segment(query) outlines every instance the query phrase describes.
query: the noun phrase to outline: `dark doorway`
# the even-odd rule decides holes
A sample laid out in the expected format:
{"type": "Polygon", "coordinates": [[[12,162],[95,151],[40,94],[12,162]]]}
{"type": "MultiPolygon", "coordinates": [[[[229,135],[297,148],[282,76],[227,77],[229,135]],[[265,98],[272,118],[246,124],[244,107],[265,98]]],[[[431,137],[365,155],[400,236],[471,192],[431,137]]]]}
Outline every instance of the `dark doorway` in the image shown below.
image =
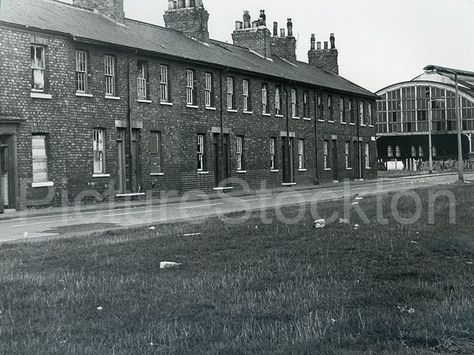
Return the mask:
{"type": "Polygon", "coordinates": [[[137,129],[132,129],[131,134],[131,183],[132,193],[142,192],[140,190],[141,188],[139,182],[139,163],[138,165],[139,157],[139,135],[140,131],[137,129]]]}
{"type": "Polygon", "coordinates": [[[0,210],[3,210],[3,208],[13,208],[14,202],[14,188],[13,177],[12,160],[10,142],[10,136],[0,136],[0,206],[1,204],[0,210]]]}
{"type": "Polygon", "coordinates": [[[126,170],[125,147],[125,129],[119,128],[117,131],[117,167],[118,171],[117,172],[116,191],[121,194],[126,193],[126,170]]]}
{"type": "Polygon", "coordinates": [[[215,174],[215,187],[223,187],[219,185],[222,183],[222,182],[230,177],[230,138],[229,134],[213,134],[213,144],[215,167],[214,166],[215,174]]]}
{"type": "Polygon", "coordinates": [[[288,137],[283,137],[282,142],[283,174],[284,183],[291,184],[295,182],[294,169],[294,137],[286,138],[288,137]]]}

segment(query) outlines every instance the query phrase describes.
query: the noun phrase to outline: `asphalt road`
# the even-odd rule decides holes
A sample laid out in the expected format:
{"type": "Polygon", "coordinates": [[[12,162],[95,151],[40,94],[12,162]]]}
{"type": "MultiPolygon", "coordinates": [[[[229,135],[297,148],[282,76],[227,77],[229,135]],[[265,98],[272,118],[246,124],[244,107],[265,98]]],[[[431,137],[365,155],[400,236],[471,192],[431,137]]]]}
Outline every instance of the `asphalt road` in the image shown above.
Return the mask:
{"type": "MultiPolygon", "coordinates": [[[[229,223],[237,223],[242,216],[228,216],[229,213],[276,209],[297,204],[304,206],[310,203],[317,209],[317,202],[346,198],[351,204],[354,200],[354,196],[380,195],[392,192],[406,191],[416,188],[455,183],[457,179],[457,175],[441,175],[439,176],[427,176],[382,180],[359,185],[350,185],[342,184],[313,189],[285,192],[274,194],[268,192],[256,195],[241,197],[230,197],[226,196],[216,199],[203,199],[199,201],[188,202],[184,201],[170,204],[152,205],[134,208],[118,209],[105,209],[100,211],[74,212],[74,209],[65,209],[62,213],[48,216],[21,217],[4,220],[0,220],[0,243],[27,240],[41,240],[47,238],[57,238],[91,234],[97,232],[143,226],[157,225],[163,223],[187,220],[202,222],[207,218],[215,216],[221,216],[228,219],[229,223]]],[[[474,180],[474,174],[465,176],[467,180],[474,180]]]]}

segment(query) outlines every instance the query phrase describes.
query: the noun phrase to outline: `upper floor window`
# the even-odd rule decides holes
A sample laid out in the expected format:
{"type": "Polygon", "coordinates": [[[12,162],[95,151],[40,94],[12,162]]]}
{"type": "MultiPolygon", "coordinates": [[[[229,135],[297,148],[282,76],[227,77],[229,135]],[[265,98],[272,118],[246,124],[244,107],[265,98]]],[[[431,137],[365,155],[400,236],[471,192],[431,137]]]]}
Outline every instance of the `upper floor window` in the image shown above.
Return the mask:
{"type": "Polygon", "coordinates": [[[373,126],[374,122],[373,121],[373,111],[372,104],[368,104],[367,108],[368,124],[372,126],[373,126]]]}
{"type": "Polygon", "coordinates": [[[139,100],[147,100],[148,98],[148,63],[143,61],[139,61],[137,65],[138,67],[137,88],[137,95],[139,100]]]}
{"type": "Polygon", "coordinates": [[[345,123],[345,113],[344,100],[345,99],[341,98],[339,100],[339,113],[340,121],[341,123],[345,123]]]}
{"type": "Polygon", "coordinates": [[[108,96],[115,96],[116,94],[116,78],[115,80],[116,72],[116,61],[115,57],[108,55],[107,54],[104,58],[104,62],[105,84],[105,94],[108,96]]]}
{"type": "Polygon", "coordinates": [[[359,104],[359,113],[360,125],[364,126],[365,124],[365,119],[364,108],[364,104],[365,103],[361,102],[359,104]]]}
{"type": "Polygon", "coordinates": [[[350,122],[351,124],[355,124],[355,120],[353,100],[349,100],[348,105],[349,105],[348,110],[349,110],[350,122]]]}
{"type": "Polygon", "coordinates": [[[262,113],[267,114],[269,113],[269,101],[268,88],[268,84],[263,84],[262,87],[262,113]]]}
{"type": "Polygon", "coordinates": [[[78,50],[76,52],[76,91],[79,93],[86,93],[88,90],[88,55],[86,51],[78,50]]]}
{"type": "Polygon", "coordinates": [[[282,103],[281,94],[281,87],[279,86],[277,86],[275,90],[275,114],[277,115],[281,115],[282,110],[281,107],[281,101],[282,103]]]}
{"type": "Polygon", "coordinates": [[[295,89],[291,89],[291,113],[294,118],[298,117],[298,105],[297,90],[295,89]]]}
{"type": "Polygon", "coordinates": [[[101,174],[105,173],[105,148],[104,141],[105,131],[101,129],[95,129],[93,132],[93,154],[94,170],[94,174],[101,174]]]}
{"type": "Polygon", "coordinates": [[[195,84],[194,80],[195,74],[193,70],[186,70],[186,99],[187,105],[195,105],[195,93],[194,88],[195,84]]]}
{"type": "Polygon", "coordinates": [[[317,97],[318,116],[318,119],[323,120],[324,120],[324,113],[323,98],[322,94],[318,94],[317,97]]]}
{"type": "Polygon", "coordinates": [[[205,106],[208,107],[212,107],[214,106],[213,93],[213,74],[211,73],[206,73],[205,76],[205,106]]]}
{"type": "Polygon", "coordinates": [[[229,76],[228,78],[227,76],[227,109],[230,110],[234,109],[235,107],[234,93],[235,91],[234,82],[234,78],[229,76]]]}
{"type": "Polygon", "coordinates": [[[45,87],[45,47],[41,46],[33,45],[31,47],[31,60],[32,80],[31,87],[33,91],[44,91],[45,87]]]}
{"type": "Polygon", "coordinates": [[[237,136],[236,139],[236,166],[238,171],[244,170],[243,169],[243,148],[244,140],[242,136],[237,136]]]}
{"type": "Polygon", "coordinates": [[[333,100],[332,96],[328,96],[327,99],[327,103],[329,115],[329,121],[334,121],[333,112],[333,100]]]}
{"type": "Polygon", "coordinates": [[[164,103],[170,102],[169,97],[169,89],[168,70],[168,66],[162,65],[160,65],[160,102],[166,102],[164,103]]]}
{"type": "Polygon", "coordinates": [[[249,111],[251,110],[250,91],[250,84],[249,80],[243,80],[242,85],[243,83],[243,110],[248,112],[249,111]]]}
{"type": "Polygon", "coordinates": [[[310,116],[309,96],[309,95],[308,91],[304,91],[303,94],[303,115],[305,118],[309,118],[310,116]]]}

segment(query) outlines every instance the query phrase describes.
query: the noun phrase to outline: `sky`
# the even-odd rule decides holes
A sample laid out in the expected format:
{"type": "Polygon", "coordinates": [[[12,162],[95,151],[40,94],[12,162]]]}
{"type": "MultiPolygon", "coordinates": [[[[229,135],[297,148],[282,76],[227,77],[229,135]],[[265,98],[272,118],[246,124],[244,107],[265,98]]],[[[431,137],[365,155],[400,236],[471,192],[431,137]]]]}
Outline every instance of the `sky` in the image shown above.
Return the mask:
{"type": "MultiPolygon", "coordinates": [[[[425,65],[432,64],[467,70],[474,71],[474,0],[300,0],[296,1],[278,0],[239,0],[233,1],[211,0],[203,0],[205,7],[210,14],[209,31],[212,38],[232,43],[231,34],[235,27],[235,20],[242,20],[243,10],[249,10],[253,20],[258,18],[260,9],[265,9],[267,17],[267,25],[272,32],[273,21],[279,21],[279,28],[286,27],[286,18],[293,18],[294,34],[298,40],[297,49],[298,60],[307,61],[311,33],[316,33],[317,41],[328,41],[330,33],[335,33],[339,57],[340,75],[374,92],[394,83],[410,80],[422,73],[425,65]]],[[[164,26],[163,15],[168,5],[168,0],[124,0],[126,17],[164,26]]]]}

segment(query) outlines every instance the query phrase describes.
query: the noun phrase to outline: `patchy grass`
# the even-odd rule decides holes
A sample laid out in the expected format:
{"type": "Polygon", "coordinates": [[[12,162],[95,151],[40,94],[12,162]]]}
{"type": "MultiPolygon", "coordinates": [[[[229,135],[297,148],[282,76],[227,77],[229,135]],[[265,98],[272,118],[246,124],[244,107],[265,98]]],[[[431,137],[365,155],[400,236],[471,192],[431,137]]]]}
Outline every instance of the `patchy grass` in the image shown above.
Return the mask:
{"type": "MultiPolygon", "coordinates": [[[[7,354],[268,354],[423,354],[474,354],[474,264],[473,212],[474,188],[459,186],[451,189],[456,196],[457,225],[449,225],[447,199],[439,199],[436,208],[436,223],[429,226],[426,208],[428,190],[419,191],[425,208],[419,221],[409,226],[398,224],[391,218],[388,226],[375,223],[375,197],[359,201],[372,222],[364,225],[354,210],[350,225],[335,223],[316,231],[308,208],[303,222],[293,225],[276,222],[275,212],[266,213],[273,223],[262,224],[259,212],[244,224],[232,225],[215,218],[201,224],[183,223],[159,226],[154,230],[142,229],[96,235],[92,237],[0,246],[0,354],[7,354]],[[160,261],[176,261],[184,264],[178,269],[160,270],[160,261]],[[200,236],[182,237],[187,233],[196,233],[200,236]],[[361,224],[359,230],[352,228],[355,223],[361,224]]],[[[319,215],[328,218],[334,211],[343,212],[341,201],[319,205],[319,215]]],[[[402,216],[411,216],[415,210],[412,200],[402,197],[399,205],[402,216]]],[[[297,206],[283,210],[288,216],[297,214],[297,206]]],[[[391,198],[385,198],[383,205],[387,217],[391,198]]]]}

